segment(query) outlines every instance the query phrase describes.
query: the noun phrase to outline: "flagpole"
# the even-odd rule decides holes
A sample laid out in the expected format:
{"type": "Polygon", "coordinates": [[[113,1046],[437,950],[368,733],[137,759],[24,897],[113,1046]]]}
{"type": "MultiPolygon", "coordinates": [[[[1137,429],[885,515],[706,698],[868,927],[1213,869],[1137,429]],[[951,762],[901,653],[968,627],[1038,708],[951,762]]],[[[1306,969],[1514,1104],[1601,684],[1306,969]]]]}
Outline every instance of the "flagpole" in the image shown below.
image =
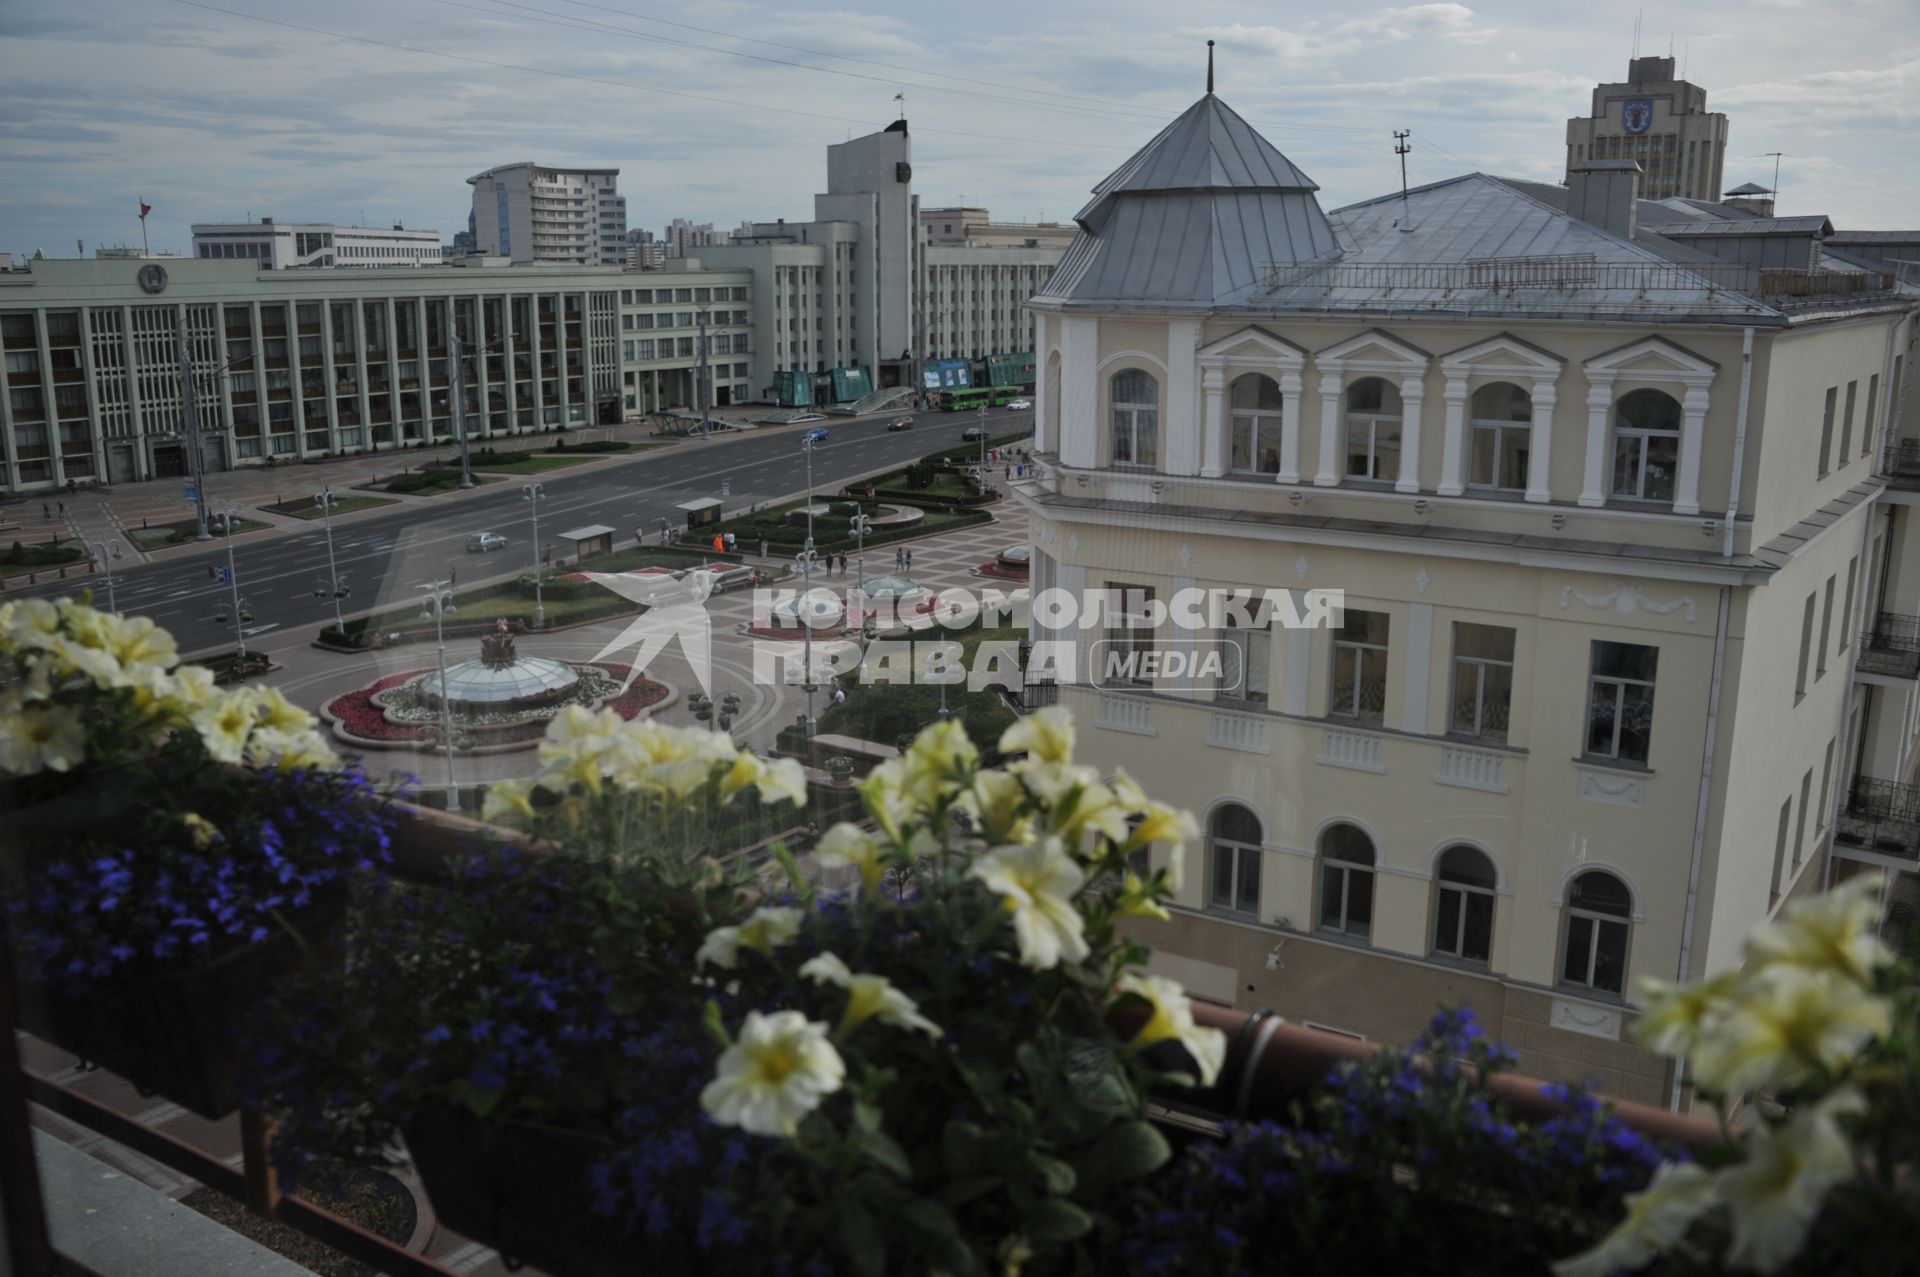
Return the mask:
{"type": "Polygon", "coordinates": [[[150,250],[145,219],[146,205],[142,194],[139,201],[142,212],[139,218],[142,231],[143,243],[143,258],[150,256],[150,250]]]}

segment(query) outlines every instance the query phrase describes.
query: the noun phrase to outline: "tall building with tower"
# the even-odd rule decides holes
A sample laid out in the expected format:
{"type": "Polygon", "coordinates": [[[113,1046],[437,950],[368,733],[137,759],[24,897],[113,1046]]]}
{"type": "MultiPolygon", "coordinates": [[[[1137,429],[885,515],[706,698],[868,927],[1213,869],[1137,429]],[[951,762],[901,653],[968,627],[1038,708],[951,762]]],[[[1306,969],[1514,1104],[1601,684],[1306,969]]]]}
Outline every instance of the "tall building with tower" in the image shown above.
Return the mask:
{"type": "Polygon", "coordinates": [[[1728,128],[1726,114],[1706,111],[1706,89],[1675,77],[1674,57],[1633,57],[1626,82],[1598,84],[1593,93],[1591,115],[1568,120],[1566,161],[1568,174],[1594,161],[1637,160],[1643,172],[1642,198],[1657,200],[1675,197],[1713,201],[1721,197],[1728,128]]]}

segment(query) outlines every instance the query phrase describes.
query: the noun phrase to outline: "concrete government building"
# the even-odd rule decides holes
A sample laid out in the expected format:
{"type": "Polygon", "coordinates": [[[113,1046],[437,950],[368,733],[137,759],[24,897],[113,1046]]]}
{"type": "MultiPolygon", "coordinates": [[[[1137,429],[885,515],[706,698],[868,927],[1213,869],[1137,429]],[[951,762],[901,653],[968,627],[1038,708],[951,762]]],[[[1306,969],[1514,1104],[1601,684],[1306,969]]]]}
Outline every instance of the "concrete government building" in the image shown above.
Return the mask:
{"type": "Polygon", "coordinates": [[[1567,174],[1592,160],[1631,160],[1640,163],[1643,173],[1642,195],[1652,200],[1676,197],[1713,201],[1721,199],[1729,121],[1725,114],[1706,111],[1706,90],[1675,77],[1675,60],[1670,57],[1633,57],[1626,82],[1597,85],[1593,93],[1591,115],[1567,121],[1567,174]]]}
{"type": "Polygon", "coordinates": [[[1685,1104],[1687,1081],[1631,1040],[1638,978],[1695,979],[1738,964],[1742,939],[1787,900],[1858,872],[1902,877],[1920,865],[1920,754],[1920,427],[1911,410],[1919,291],[1909,281],[1920,232],[1868,240],[1881,260],[1841,247],[1826,218],[1765,218],[1735,207],[1640,199],[1641,164],[1608,156],[1576,164],[1564,188],[1472,174],[1326,212],[1306,175],[1210,92],[1096,188],[1072,247],[1037,297],[1039,478],[1013,484],[1032,521],[1033,591],[1104,592],[1113,605],[1094,629],[1054,627],[1036,607],[1033,639],[1068,645],[1079,673],[1056,694],[1077,716],[1086,761],[1127,771],[1201,820],[1173,921],[1139,924],[1157,967],[1202,997],[1384,1042],[1409,1041],[1437,1005],[1470,1003],[1534,1076],[1590,1079],[1612,1095],[1685,1104]],[[1335,625],[1294,629],[1221,609],[1184,628],[1167,607],[1184,589],[1345,591],[1335,625]],[[1217,652],[1217,673],[1150,673],[1140,654],[1217,652]]]}

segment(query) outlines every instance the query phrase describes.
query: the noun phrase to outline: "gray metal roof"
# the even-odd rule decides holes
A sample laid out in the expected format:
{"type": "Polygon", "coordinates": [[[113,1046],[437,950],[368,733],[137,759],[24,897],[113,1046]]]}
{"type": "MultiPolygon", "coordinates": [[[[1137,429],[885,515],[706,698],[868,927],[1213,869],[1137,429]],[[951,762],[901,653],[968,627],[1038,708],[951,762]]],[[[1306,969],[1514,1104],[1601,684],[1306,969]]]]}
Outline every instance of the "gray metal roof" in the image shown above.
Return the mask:
{"type": "Polygon", "coordinates": [[[1701,221],[1681,223],[1661,224],[1654,228],[1662,236],[1684,236],[1827,235],[1833,232],[1831,221],[1822,215],[1803,215],[1790,217],[1759,217],[1735,221],[1701,221]]]}
{"type": "Polygon", "coordinates": [[[1753,182],[1748,182],[1723,193],[1728,196],[1772,195],[1774,192],[1753,182]]]}
{"type": "Polygon", "coordinates": [[[1039,300],[1070,303],[1209,308],[1244,300],[1259,287],[1272,265],[1328,258],[1339,252],[1332,230],[1313,193],[1317,186],[1219,99],[1208,93],[1093,189],[1095,197],[1076,218],[1083,229],[1039,295],[1039,300]]]}

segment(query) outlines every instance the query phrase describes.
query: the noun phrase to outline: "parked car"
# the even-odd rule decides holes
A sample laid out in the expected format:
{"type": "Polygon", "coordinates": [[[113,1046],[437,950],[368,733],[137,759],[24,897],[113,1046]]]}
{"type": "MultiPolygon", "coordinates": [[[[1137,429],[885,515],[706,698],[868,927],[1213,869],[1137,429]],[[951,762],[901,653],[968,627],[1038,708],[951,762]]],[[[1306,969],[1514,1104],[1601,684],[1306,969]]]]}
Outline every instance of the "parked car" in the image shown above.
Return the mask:
{"type": "Polygon", "coordinates": [[[505,548],[508,544],[507,538],[503,535],[491,532],[477,532],[469,535],[466,542],[466,551],[471,552],[485,552],[505,548]]]}
{"type": "Polygon", "coordinates": [[[886,430],[890,432],[898,432],[912,430],[915,421],[909,417],[895,420],[887,425],[886,430]]]}
{"type": "Polygon", "coordinates": [[[829,431],[823,427],[807,431],[803,436],[803,442],[821,443],[827,441],[829,437],[829,431]]]}
{"type": "Polygon", "coordinates": [[[1032,401],[1024,399],[1017,399],[1008,404],[1008,408],[1013,411],[1030,411],[1034,408],[1032,401]]]}
{"type": "Polygon", "coordinates": [[[989,437],[989,433],[984,427],[970,427],[963,431],[961,439],[968,442],[984,440],[989,437]]]}

